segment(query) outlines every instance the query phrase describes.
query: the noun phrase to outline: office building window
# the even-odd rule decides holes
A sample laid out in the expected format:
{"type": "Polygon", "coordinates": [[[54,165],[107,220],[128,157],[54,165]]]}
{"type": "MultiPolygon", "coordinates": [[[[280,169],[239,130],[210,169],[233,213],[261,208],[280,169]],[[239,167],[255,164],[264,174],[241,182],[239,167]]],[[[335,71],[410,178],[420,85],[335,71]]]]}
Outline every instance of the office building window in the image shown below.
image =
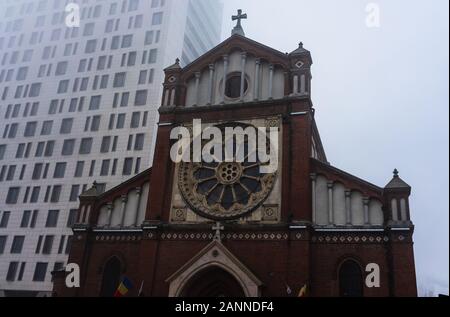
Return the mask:
{"type": "Polygon", "coordinates": [[[103,160],[102,162],[100,176],[107,176],[109,172],[110,161],[109,159],[107,160],[103,160]]]}
{"type": "Polygon", "coordinates": [[[23,246],[25,238],[25,236],[14,236],[13,241],[11,247],[10,253],[13,254],[20,254],[22,251],[23,246]]]}
{"type": "Polygon", "coordinates": [[[97,115],[99,116],[93,116],[92,118],[91,129],[89,129],[93,132],[95,132],[99,131],[100,126],[100,122],[101,116],[97,115]]]}
{"type": "Polygon", "coordinates": [[[136,92],[135,99],[135,105],[137,106],[141,106],[146,104],[147,100],[148,90],[139,90],[136,92]]]}
{"type": "Polygon", "coordinates": [[[27,228],[29,225],[31,219],[32,211],[30,210],[25,210],[23,213],[20,226],[22,228],[27,228]]]}
{"type": "Polygon", "coordinates": [[[5,156],[7,145],[3,145],[5,144],[1,145],[0,146],[0,160],[3,160],[5,156]]]}
{"type": "Polygon", "coordinates": [[[121,49],[122,48],[128,48],[132,46],[132,42],[133,36],[131,33],[130,35],[126,35],[122,37],[121,49]]]}
{"type": "Polygon", "coordinates": [[[53,155],[53,151],[55,143],[55,141],[48,141],[46,144],[44,154],[45,157],[51,157],[53,155]]]}
{"type": "Polygon", "coordinates": [[[41,262],[37,262],[39,263],[36,263],[35,271],[33,277],[33,281],[45,281],[45,279],[47,271],[48,263],[41,262]]]}
{"type": "Polygon", "coordinates": [[[19,264],[19,262],[10,262],[7,273],[6,277],[6,281],[14,281],[16,276],[17,271],[19,264]]]}
{"type": "Polygon", "coordinates": [[[140,70],[138,82],[139,85],[146,84],[147,79],[147,75],[148,71],[146,70],[142,70],[141,72],[140,70]]]}
{"type": "Polygon", "coordinates": [[[149,64],[151,64],[156,63],[157,59],[157,53],[158,53],[157,49],[152,49],[151,51],[150,49],[149,58],[149,64]]]}
{"type": "Polygon", "coordinates": [[[62,162],[58,162],[60,163],[56,163],[54,173],[53,178],[64,178],[66,168],[67,164],[68,163],[62,162]]]}
{"type": "Polygon", "coordinates": [[[3,235],[4,236],[0,236],[0,254],[3,254],[4,252],[7,239],[7,236],[3,235]]]}
{"type": "Polygon", "coordinates": [[[111,42],[111,50],[115,50],[119,48],[120,40],[120,36],[116,35],[117,36],[113,36],[111,42]]]}
{"type": "Polygon", "coordinates": [[[65,254],[69,254],[72,242],[72,240],[73,236],[69,236],[67,239],[66,247],[65,250],[65,254]]]}
{"type": "Polygon", "coordinates": [[[26,79],[28,71],[28,67],[20,67],[17,72],[16,79],[17,81],[21,81],[26,79]]]}
{"type": "Polygon", "coordinates": [[[91,151],[93,140],[92,138],[83,138],[80,143],[79,154],[89,154],[91,151]]]}
{"type": "Polygon", "coordinates": [[[111,137],[109,136],[104,136],[102,140],[100,151],[102,153],[108,153],[109,151],[111,141],[111,137]]]}
{"type": "Polygon", "coordinates": [[[59,202],[61,190],[62,190],[62,186],[60,185],[56,185],[54,186],[53,186],[51,195],[50,200],[52,203],[56,203],[59,202]]]}
{"type": "Polygon", "coordinates": [[[99,95],[95,96],[92,96],[90,100],[89,109],[90,110],[98,110],[100,108],[101,96],[99,95]]]}
{"type": "Polygon", "coordinates": [[[97,41],[96,39],[92,39],[87,41],[85,49],[85,53],[89,54],[90,53],[94,53],[96,51],[97,41]]]}
{"type": "Polygon", "coordinates": [[[152,17],[152,25],[161,25],[162,23],[163,16],[163,12],[156,12],[158,13],[154,13],[152,17]]]}
{"type": "Polygon", "coordinates": [[[8,190],[7,196],[6,199],[6,204],[15,204],[17,203],[20,191],[20,187],[10,187],[8,190]]]}
{"type": "Polygon", "coordinates": [[[128,55],[127,66],[134,66],[136,62],[137,52],[133,51],[135,52],[130,52],[128,55]]]}
{"type": "Polygon", "coordinates": [[[55,75],[58,76],[65,75],[67,73],[68,63],[67,61],[61,61],[63,62],[58,62],[56,68],[55,75]]]}
{"type": "Polygon", "coordinates": [[[116,129],[123,129],[125,124],[126,114],[119,114],[117,117],[116,129]]]}
{"type": "Polygon", "coordinates": [[[30,203],[37,203],[39,198],[40,191],[40,187],[39,186],[37,187],[33,187],[32,194],[31,193],[30,203]]]}
{"type": "Polygon", "coordinates": [[[25,143],[20,143],[22,144],[19,144],[17,148],[16,155],[15,157],[18,158],[22,158],[24,156],[25,150],[25,143]]]}
{"type": "Polygon", "coordinates": [[[67,139],[69,140],[64,140],[62,150],[62,155],[65,156],[69,156],[73,154],[75,145],[75,139],[67,139]]]}
{"type": "Polygon", "coordinates": [[[135,142],[134,149],[135,151],[139,151],[143,150],[144,146],[144,144],[145,134],[137,134],[135,138],[135,142]]]}
{"type": "Polygon", "coordinates": [[[139,0],[130,0],[129,2],[128,9],[129,13],[130,11],[134,11],[138,10],[139,4],[139,0]]]}
{"type": "MultiPolygon", "coordinates": [[[[49,108],[48,114],[56,114],[58,109],[58,100],[51,100],[49,108]]],[[[61,83],[60,84],[61,86],[61,83]]]]}
{"type": "Polygon", "coordinates": [[[126,107],[128,106],[129,98],[129,94],[128,92],[124,92],[121,97],[120,107],[126,107]]]}
{"type": "Polygon", "coordinates": [[[53,122],[54,121],[44,121],[42,124],[41,135],[50,135],[52,130],[53,122]]]}
{"type": "Polygon", "coordinates": [[[45,235],[42,251],[43,254],[51,254],[54,238],[54,236],[52,235],[47,235],[46,237],[45,235]]]}
{"type": "Polygon", "coordinates": [[[74,119],[72,118],[66,118],[62,120],[60,130],[60,134],[69,134],[71,133],[74,119]]]}
{"type": "Polygon", "coordinates": [[[28,96],[31,97],[38,97],[40,93],[41,85],[41,83],[33,83],[32,85],[31,83],[29,94],[28,96]]]}
{"type": "Polygon", "coordinates": [[[86,23],[84,27],[83,34],[83,36],[89,36],[93,35],[95,26],[95,23],[93,22],[89,23],[86,23]]]}
{"type": "Polygon", "coordinates": [[[69,212],[69,214],[67,222],[67,227],[70,228],[76,223],[78,215],[78,209],[71,209],[69,212]]]}
{"type": "Polygon", "coordinates": [[[33,137],[35,134],[37,126],[37,122],[27,122],[25,127],[24,136],[25,137],[33,137]]]}
{"type": "Polygon", "coordinates": [[[32,175],[32,180],[39,180],[41,178],[43,167],[43,163],[35,163],[32,175]]]}
{"type": "Polygon", "coordinates": [[[154,31],[147,31],[145,37],[145,45],[151,45],[153,42],[154,35],[154,31]]]}
{"type": "Polygon", "coordinates": [[[19,274],[18,275],[17,279],[18,281],[22,281],[25,268],[26,263],[24,262],[22,262],[20,266],[19,274]]]}
{"type": "Polygon", "coordinates": [[[72,202],[74,202],[78,200],[79,193],[80,187],[79,185],[72,185],[70,195],[69,201],[72,202]]]}
{"type": "Polygon", "coordinates": [[[89,172],[89,177],[92,177],[94,175],[95,165],[96,161],[94,160],[92,160],[90,165],[89,172]]]}
{"type": "Polygon", "coordinates": [[[84,165],[84,161],[79,161],[76,163],[75,174],[74,172],[74,177],[78,177],[76,178],[82,177],[83,173],[84,165]]]}
{"type": "Polygon", "coordinates": [[[120,72],[122,73],[116,73],[114,77],[114,81],[113,86],[115,88],[119,88],[124,87],[126,78],[126,73],[124,72],[120,72]]]}
{"type": "Polygon", "coordinates": [[[69,85],[69,80],[62,80],[61,82],[60,80],[57,91],[58,94],[67,93],[69,85]]]}
{"type": "Polygon", "coordinates": [[[14,178],[15,173],[16,169],[16,165],[10,165],[8,169],[6,180],[8,181],[12,181],[14,178]]]}
{"type": "Polygon", "coordinates": [[[5,211],[0,215],[2,215],[0,219],[0,228],[4,228],[8,227],[9,217],[11,214],[11,212],[9,211],[5,211]]]}
{"type": "Polygon", "coordinates": [[[50,228],[56,227],[57,225],[59,214],[59,210],[49,210],[47,216],[46,223],[45,227],[50,228]]]}
{"type": "Polygon", "coordinates": [[[123,165],[123,170],[122,174],[125,175],[131,175],[132,172],[133,158],[125,158],[123,165]]]}
{"type": "Polygon", "coordinates": [[[137,128],[139,127],[140,119],[140,114],[142,113],[138,112],[133,112],[132,115],[130,126],[132,128],[137,128]]]}

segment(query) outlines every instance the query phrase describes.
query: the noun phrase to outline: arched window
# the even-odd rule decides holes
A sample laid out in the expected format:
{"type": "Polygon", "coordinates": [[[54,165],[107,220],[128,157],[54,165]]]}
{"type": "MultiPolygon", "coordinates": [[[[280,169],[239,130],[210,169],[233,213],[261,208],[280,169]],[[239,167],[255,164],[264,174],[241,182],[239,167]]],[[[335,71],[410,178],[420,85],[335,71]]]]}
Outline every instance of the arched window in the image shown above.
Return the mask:
{"type": "Polygon", "coordinates": [[[339,273],[339,289],[341,297],[363,297],[363,279],[361,270],[359,264],[352,260],[347,260],[340,266],[339,273]]]}
{"type": "Polygon", "coordinates": [[[100,295],[102,297],[112,297],[114,294],[119,284],[121,272],[121,262],[115,257],[111,257],[106,263],[103,270],[103,274],[100,295]]]}

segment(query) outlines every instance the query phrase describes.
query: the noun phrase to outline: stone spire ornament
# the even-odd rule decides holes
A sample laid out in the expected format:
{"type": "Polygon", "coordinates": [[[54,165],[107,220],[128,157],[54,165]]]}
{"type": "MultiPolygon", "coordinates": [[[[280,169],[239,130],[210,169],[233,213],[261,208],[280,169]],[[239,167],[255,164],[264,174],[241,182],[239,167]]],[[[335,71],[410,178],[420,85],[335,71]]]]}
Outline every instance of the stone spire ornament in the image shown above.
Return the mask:
{"type": "Polygon", "coordinates": [[[242,14],[242,10],[240,8],[237,15],[233,15],[232,17],[232,21],[238,20],[237,21],[237,25],[233,28],[232,33],[232,35],[239,34],[237,35],[245,36],[244,30],[243,30],[241,22],[242,19],[247,19],[247,14],[242,14]]]}

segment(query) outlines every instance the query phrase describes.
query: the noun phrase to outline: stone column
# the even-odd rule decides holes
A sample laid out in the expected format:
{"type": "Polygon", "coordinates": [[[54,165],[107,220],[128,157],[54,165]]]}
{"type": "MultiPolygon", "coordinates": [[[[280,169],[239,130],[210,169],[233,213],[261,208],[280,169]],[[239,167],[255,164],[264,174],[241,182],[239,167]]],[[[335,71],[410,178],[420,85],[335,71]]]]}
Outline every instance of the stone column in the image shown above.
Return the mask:
{"type": "Polygon", "coordinates": [[[225,102],[226,84],[228,73],[228,64],[229,60],[228,55],[224,55],[223,58],[223,83],[221,99],[221,104],[224,104],[225,102]]]}
{"type": "Polygon", "coordinates": [[[350,190],[346,190],[345,193],[345,198],[346,216],[346,224],[348,225],[352,225],[352,221],[351,206],[351,199],[352,191],[350,190]]]}
{"type": "Polygon", "coordinates": [[[198,106],[199,104],[199,89],[201,73],[199,72],[195,72],[195,106],[198,106]]]}
{"type": "Polygon", "coordinates": [[[125,226],[124,225],[126,212],[126,208],[128,199],[127,195],[122,195],[121,198],[121,204],[122,202],[121,209],[121,227],[125,226]]]}
{"type": "Polygon", "coordinates": [[[110,227],[111,227],[112,222],[113,210],[113,204],[112,202],[107,204],[108,214],[108,219],[107,226],[110,227]]]}
{"type": "Polygon", "coordinates": [[[317,175],[314,173],[312,173],[311,175],[310,173],[312,192],[312,221],[314,225],[316,222],[316,185],[317,175]]]}
{"type": "Polygon", "coordinates": [[[86,213],[85,215],[84,222],[82,223],[89,224],[90,222],[90,218],[89,220],[91,211],[91,205],[88,205],[86,209],[86,213]]]}
{"type": "Polygon", "coordinates": [[[268,99],[273,99],[273,80],[274,70],[274,66],[275,65],[271,64],[269,66],[269,81],[268,94],[268,99]]]}
{"type": "Polygon", "coordinates": [[[214,76],[215,68],[214,64],[210,64],[209,67],[209,75],[208,92],[208,96],[207,101],[210,106],[213,102],[212,100],[213,98],[213,88],[214,76]]]}
{"type": "Polygon", "coordinates": [[[333,193],[334,183],[333,181],[329,181],[327,182],[328,192],[328,223],[329,225],[333,225],[334,221],[333,206],[333,193]]]}
{"type": "Polygon", "coordinates": [[[86,205],[82,205],[80,209],[79,215],[78,218],[78,223],[80,223],[80,224],[84,222],[84,217],[85,213],[86,205]]]}
{"type": "Polygon", "coordinates": [[[170,91],[169,89],[165,89],[164,96],[164,106],[168,106],[169,102],[169,97],[170,91]]]}
{"type": "Polygon", "coordinates": [[[245,71],[247,55],[246,52],[242,52],[241,55],[241,77],[240,96],[240,101],[244,101],[245,85],[245,71]]]}
{"type": "Polygon", "coordinates": [[[300,92],[301,94],[305,94],[306,92],[306,77],[303,73],[300,78],[300,92]]]}
{"type": "Polygon", "coordinates": [[[139,213],[141,201],[141,195],[142,191],[141,187],[137,187],[136,190],[137,203],[135,215],[134,224],[132,224],[136,227],[138,224],[139,213]]]}
{"type": "Polygon", "coordinates": [[[255,71],[254,90],[254,99],[255,101],[259,100],[260,81],[260,72],[261,62],[260,58],[257,58],[255,61],[255,71]]]}
{"type": "Polygon", "coordinates": [[[365,197],[363,198],[364,212],[364,224],[366,225],[370,225],[369,210],[369,205],[370,199],[369,197],[365,197]]]}
{"type": "Polygon", "coordinates": [[[172,106],[176,105],[175,104],[175,98],[176,90],[174,87],[171,91],[170,104],[172,106]]]}
{"type": "Polygon", "coordinates": [[[295,95],[299,94],[298,93],[299,84],[299,80],[298,75],[294,75],[293,80],[293,89],[292,93],[295,95]]]}
{"type": "Polygon", "coordinates": [[[395,223],[396,222],[399,220],[398,209],[397,202],[397,198],[396,200],[395,198],[391,200],[392,219],[395,223]]]}

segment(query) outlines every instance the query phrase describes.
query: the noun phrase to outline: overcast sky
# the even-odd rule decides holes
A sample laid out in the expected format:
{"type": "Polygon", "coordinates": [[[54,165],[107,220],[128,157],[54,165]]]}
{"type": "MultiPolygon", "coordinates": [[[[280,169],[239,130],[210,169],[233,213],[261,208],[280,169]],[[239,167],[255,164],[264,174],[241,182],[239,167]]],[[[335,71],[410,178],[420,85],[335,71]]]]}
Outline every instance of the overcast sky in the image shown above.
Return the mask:
{"type": "Polygon", "coordinates": [[[230,19],[239,7],[249,16],[243,23],[246,36],[283,52],[292,52],[302,40],[307,49],[311,51],[314,62],[313,68],[312,97],[316,111],[316,118],[328,158],[333,165],[382,187],[391,179],[393,169],[398,168],[402,179],[412,186],[411,205],[412,219],[416,226],[414,235],[416,266],[420,294],[430,291],[448,293],[449,277],[449,116],[449,31],[448,0],[417,1],[405,0],[368,1],[360,0],[225,0],[223,39],[229,36],[234,23],[230,19]],[[380,9],[380,28],[367,28],[365,7],[370,3],[378,4],[380,9]]]}

